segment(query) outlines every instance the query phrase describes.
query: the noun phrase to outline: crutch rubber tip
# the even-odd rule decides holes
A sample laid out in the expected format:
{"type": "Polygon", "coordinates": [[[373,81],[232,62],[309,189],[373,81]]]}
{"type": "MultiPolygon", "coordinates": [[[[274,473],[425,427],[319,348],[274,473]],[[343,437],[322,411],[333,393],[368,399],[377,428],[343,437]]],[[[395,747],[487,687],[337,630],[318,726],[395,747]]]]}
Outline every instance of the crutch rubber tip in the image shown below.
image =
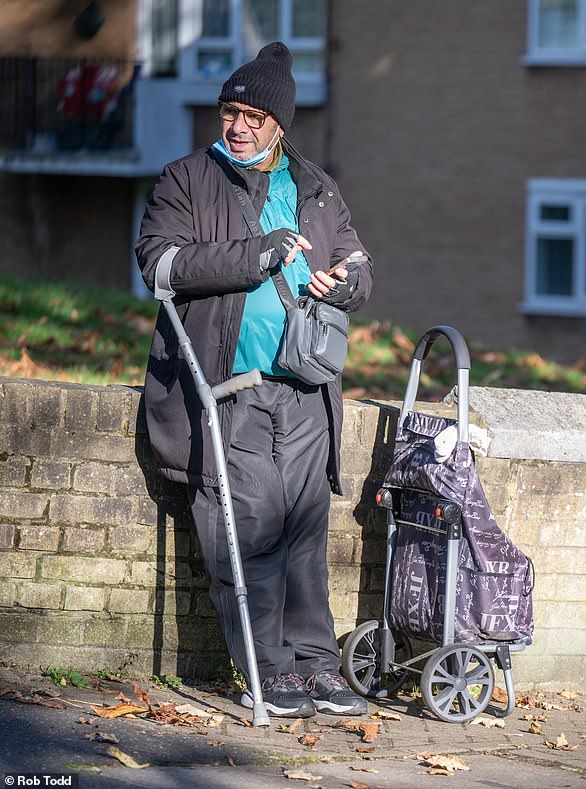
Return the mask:
{"type": "Polygon", "coordinates": [[[253,707],[253,727],[259,727],[263,726],[266,727],[270,726],[270,720],[264,704],[265,703],[255,703],[253,707]]]}

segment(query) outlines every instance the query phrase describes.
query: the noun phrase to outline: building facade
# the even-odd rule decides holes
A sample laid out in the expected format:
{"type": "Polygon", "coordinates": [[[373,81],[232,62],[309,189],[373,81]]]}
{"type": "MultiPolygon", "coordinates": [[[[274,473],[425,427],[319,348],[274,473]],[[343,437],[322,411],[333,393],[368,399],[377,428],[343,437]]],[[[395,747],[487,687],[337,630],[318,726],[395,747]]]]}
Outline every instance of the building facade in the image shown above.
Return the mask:
{"type": "Polygon", "coordinates": [[[4,1],[0,15],[0,272],[70,279],[143,291],[131,250],[146,198],[163,164],[218,137],[216,99],[225,76],[269,40],[283,39],[293,50],[299,102],[290,140],[337,179],[362,239],[376,261],[376,286],[363,316],[394,322],[421,332],[435,323],[448,323],[489,347],[515,346],[567,361],[586,356],[586,129],[582,116],[586,93],[586,0],[506,0],[429,3],[422,0],[320,0],[44,0],[4,1]],[[99,103],[90,103],[98,87],[99,103]]]}

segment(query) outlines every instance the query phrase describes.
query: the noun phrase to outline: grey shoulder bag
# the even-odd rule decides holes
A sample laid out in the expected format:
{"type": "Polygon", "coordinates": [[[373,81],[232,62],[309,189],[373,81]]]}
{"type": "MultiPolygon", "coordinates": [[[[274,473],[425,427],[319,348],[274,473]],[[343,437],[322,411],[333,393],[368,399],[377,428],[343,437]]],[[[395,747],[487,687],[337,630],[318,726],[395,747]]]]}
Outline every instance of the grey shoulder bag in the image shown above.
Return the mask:
{"type": "MultiPolygon", "coordinates": [[[[271,272],[271,278],[286,311],[286,324],[278,360],[280,366],[307,384],[318,385],[330,382],[342,371],[348,350],[348,333],[349,319],[347,313],[332,305],[327,304],[309,295],[295,299],[281,269],[276,269],[271,272]]],[[[245,190],[231,182],[247,225],[253,237],[261,235],[258,217],[245,190]]]]}

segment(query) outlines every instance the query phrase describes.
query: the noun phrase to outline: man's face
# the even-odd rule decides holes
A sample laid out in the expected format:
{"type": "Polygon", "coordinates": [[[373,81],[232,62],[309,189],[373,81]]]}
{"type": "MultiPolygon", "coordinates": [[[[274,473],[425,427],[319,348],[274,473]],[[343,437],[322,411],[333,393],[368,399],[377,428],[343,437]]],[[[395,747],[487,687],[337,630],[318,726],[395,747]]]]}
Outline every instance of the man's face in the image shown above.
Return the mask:
{"type": "Polygon", "coordinates": [[[230,117],[236,115],[235,110],[239,111],[234,120],[221,118],[222,127],[221,132],[223,140],[231,155],[241,161],[246,161],[262,151],[270,144],[275,141],[275,133],[280,137],[284,134],[278,125],[277,121],[269,114],[248,105],[236,102],[222,104],[224,111],[230,111],[230,117]],[[263,121],[259,129],[251,127],[250,122],[254,126],[263,121]],[[245,112],[249,114],[247,119],[245,112]]]}

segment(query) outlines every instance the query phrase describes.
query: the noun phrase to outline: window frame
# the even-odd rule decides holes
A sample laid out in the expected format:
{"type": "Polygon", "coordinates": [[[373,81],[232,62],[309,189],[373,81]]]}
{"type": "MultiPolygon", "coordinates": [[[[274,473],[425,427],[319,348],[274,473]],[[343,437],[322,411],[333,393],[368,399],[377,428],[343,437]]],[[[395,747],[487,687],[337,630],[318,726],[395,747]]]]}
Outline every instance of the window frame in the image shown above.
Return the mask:
{"type": "Polygon", "coordinates": [[[527,184],[526,205],[525,267],[525,285],[524,300],[519,306],[520,313],[526,314],[577,317],[586,317],[586,180],[576,179],[530,179],[527,184]],[[573,291],[571,295],[547,294],[539,293],[537,288],[538,274],[538,255],[537,251],[538,239],[543,238],[566,238],[574,240],[574,250],[572,271],[573,291]],[[545,205],[570,206],[572,214],[569,221],[544,220],[540,218],[540,208],[545,205]]]}
{"type": "MultiPolygon", "coordinates": [[[[180,36],[185,42],[185,46],[181,47],[181,74],[183,78],[198,86],[201,94],[201,100],[195,102],[203,104],[215,101],[224,81],[239,65],[255,56],[255,54],[245,52],[244,38],[241,34],[243,18],[243,0],[230,0],[230,33],[224,37],[202,37],[203,11],[203,0],[186,0],[190,12],[182,14],[181,24],[184,30],[180,36]],[[211,49],[233,53],[232,65],[225,70],[209,76],[202,74],[197,67],[200,52],[211,49]]],[[[326,36],[304,37],[295,37],[292,33],[293,11],[293,0],[281,0],[278,37],[294,54],[311,53],[326,53],[326,36]]],[[[297,104],[309,106],[324,104],[326,97],[326,64],[319,72],[306,72],[297,70],[294,62],[293,71],[297,88],[297,104]]]]}
{"type": "Polygon", "coordinates": [[[578,45],[574,48],[553,48],[541,47],[539,43],[539,33],[541,8],[540,4],[541,0],[528,0],[527,29],[527,52],[523,59],[523,63],[528,66],[544,66],[561,67],[586,66],[586,0],[576,0],[578,11],[578,45]]]}

